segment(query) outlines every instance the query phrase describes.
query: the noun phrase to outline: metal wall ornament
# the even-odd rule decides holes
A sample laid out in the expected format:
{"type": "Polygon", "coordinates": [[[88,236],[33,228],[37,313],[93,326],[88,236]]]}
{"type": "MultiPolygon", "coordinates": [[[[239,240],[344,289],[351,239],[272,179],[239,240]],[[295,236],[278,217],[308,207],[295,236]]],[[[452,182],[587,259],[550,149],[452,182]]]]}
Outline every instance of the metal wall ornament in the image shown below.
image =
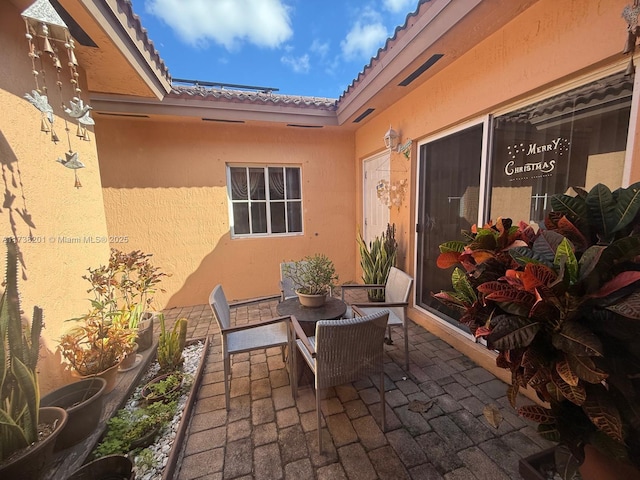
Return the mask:
{"type": "Polygon", "coordinates": [[[23,96],[41,113],[40,130],[50,135],[54,145],[60,141],[54,129],[54,108],[50,105],[47,86],[45,65],[43,57],[49,57],[56,74],[56,82],[67,141],[68,150],[65,154],[65,161],[58,157],[57,162],[74,170],[76,188],[82,187],[76,170],[85,167],[72,147],[71,132],[67,117],[77,121],[76,135],[80,140],[89,141],[90,139],[87,127],[95,124],[90,115],[91,107],[80,98],[82,91],[79,86],[78,63],[74,52],[75,44],[67,26],[48,0],[37,0],[21,14],[25,22],[29,53],[35,85],[35,89],[23,96]],[[66,51],[67,59],[66,65],[69,70],[69,81],[73,90],[72,97],[67,104],[64,99],[61,73],[63,69],[59,54],[62,45],[66,51]]]}
{"type": "Polygon", "coordinates": [[[634,0],[633,5],[628,5],[623,9],[622,16],[627,23],[627,39],[622,54],[630,54],[630,62],[625,72],[627,75],[631,75],[635,73],[635,67],[633,57],[635,51],[637,39],[640,37],[640,26],[638,20],[640,16],[640,0],[634,0]]]}

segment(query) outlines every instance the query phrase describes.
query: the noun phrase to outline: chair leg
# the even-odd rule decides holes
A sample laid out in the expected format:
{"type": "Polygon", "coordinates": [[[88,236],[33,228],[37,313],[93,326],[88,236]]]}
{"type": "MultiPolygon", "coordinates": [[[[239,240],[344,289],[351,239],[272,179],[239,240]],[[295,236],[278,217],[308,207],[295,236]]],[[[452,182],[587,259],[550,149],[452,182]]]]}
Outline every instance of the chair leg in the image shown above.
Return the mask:
{"type": "Polygon", "coordinates": [[[405,322],[403,326],[404,331],[405,363],[406,371],[409,372],[409,345],[408,332],[408,328],[407,319],[405,319],[405,322]]]}
{"type": "Polygon", "coordinates": [[[380,372],[380,389],[381,405],[382,427],[382,431],[385,432],[386,430],[386,406],[385,399],[384,376],[384,372],[380,372]]]}
{"type": "Polygon", "coordinates": [[[294,401],[297,397],[297,360],[296,358],[297,352],[294,346],[290,346],[288,355],[289,377],[291,386],[292,394],[294,401]]]}
{"type": "Polygon", "coordinates": [[[224,362],[224,376],[225,396],[226,410],[229,411],[230,409],[230,370],[230,358],[226,355],[223,360],[224,362]]]}
{"type": "Polygon", "coordinates": [[[321,414],[320,399],[321,395],[320,389],[316,389],[316,403],[317,423],[318,445],[319,453],[322,454],[322,443],[321,414]]]}
{"type": "Polygon", "coordinates": [[[388,345],[392,345],[393,343],[393,341],[391,337],[391,327],[389,324],[387,327],[388,332],[388,336],[386,338],[385,336],[384,342],[388,345]]]}

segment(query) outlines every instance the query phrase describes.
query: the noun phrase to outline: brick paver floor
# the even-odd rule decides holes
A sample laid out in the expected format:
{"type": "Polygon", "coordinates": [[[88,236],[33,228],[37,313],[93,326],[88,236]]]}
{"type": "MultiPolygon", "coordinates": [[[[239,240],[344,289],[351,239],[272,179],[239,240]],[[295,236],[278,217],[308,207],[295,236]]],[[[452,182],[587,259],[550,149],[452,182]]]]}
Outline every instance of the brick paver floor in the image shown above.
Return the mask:
{"type": "MultiPolygon", "coordinates": [[[[324,453],[318,454],[314,392],[311,386],[300,387],[297,399],[292,398],[287,371],[278,348],[236,355],[233,359],[230,412],[225,411],[222,356],[219,330],[208,305],[168,309],[165,313],[168,320],[184,317],[189,318],[189,338],[211,336],[212,341],[202,382],[176,476],[180,480],[205,479],[367,480],[382,479],[510,480],[519,479],[518,460],[551,446],[535,432],[535,426],[518,417],[508,403],[505,384],[444,342],[414,323],[410,323],[410,372],[403,371],[402,333],[400,328],[393,329],[395,345],[385,346],[386,404],[387,428],[384,433],[380,427],[380,398],[374,382],[367,379],[328,390],[322,404],[324,453]],[[491,427],[482,414],[486,404],[495,404],[504,418],[498,429],[491,427]]],[[[277,316],[275,299],[232,309],[232,321],[236,324],[277,316]]],[[[522,397],[519,403],[531,403],[522,397]]]]}

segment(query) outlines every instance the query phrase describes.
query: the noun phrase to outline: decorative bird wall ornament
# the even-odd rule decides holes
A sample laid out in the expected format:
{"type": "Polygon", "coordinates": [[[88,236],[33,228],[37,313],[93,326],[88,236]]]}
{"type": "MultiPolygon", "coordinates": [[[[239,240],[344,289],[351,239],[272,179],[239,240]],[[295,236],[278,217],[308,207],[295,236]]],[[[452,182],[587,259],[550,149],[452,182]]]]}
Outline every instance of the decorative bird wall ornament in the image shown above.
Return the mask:
{"type": "Polygon", "coordinates": [[[59,158],[56,161],[66,167],[72,169],[76,170],[81,168],[85,168],[85,165],[79,160],[78,156],[78,152],[68,151],[70,152],[65,153],[65,159],[59,158]]]}
{"type": "Polygon", "coordinates": [[[48,96],[40,94],[37,90],[32,90],[31,95],[27,93],[23,96],[26,99],[42,113],[46,116],[47,119],[52,125],[54,120],[53,109],[48,102],[48,96]]]}
{"type": "Polygon", "coordinates": [[[90,117],[90,111],[93,108],[89,105],[84,103],[83,100],[78,98],[79,97],[74,97],[74,99],[68,103],[70,103],[71,108],[65,108],[65,113],[73,118],[77,118],[79,122],[84,125],[95,125],[94,119],[90,117]]]}

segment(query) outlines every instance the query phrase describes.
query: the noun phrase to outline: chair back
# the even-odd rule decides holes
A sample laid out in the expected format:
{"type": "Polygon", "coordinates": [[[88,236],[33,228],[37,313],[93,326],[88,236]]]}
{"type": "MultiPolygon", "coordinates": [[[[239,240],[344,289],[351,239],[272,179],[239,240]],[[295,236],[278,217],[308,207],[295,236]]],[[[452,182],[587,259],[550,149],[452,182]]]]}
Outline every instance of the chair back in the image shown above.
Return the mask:
{"type": "Polygon", "coordinates": [[[335,320],[321,320],[316,323],[315,347],[316,353],[316,388],[326,388],[354,381],[363,376],[381,372],[383,368],[384,338],[389,314],[387,309],[371,315],[351,319],[335,320]]]}
{"type": "Polygon", "coordinates": [[[221,285],[217,285],[210,294],[209,299],[209,303],[212,309],[215,318],[220,328],[229,328],[230,324],[230,309],[225,295],[221,285]]]}
{"type": "MultiPolygon", "coordinates": [[[[385,287],[385,302],[389,303],[408,302],[413,280],[411,276],[395,267],[391,267],[388,276],[385,287]]],[[[406,321],[405,316],[406,309],[402,307],[392,307],[388,308],[399,318],[402,319],[403,323],[406,321]]]]}
{"type": "Polygon", "coordinates": [[[287,299],[296,297],[295,286],[292,279],[288,276],[286,274],[285,266],[289,266],[292,267],[296,262],[281,262],[280,265],[280,282],[281,300],[283,301],[287,299]]]}

